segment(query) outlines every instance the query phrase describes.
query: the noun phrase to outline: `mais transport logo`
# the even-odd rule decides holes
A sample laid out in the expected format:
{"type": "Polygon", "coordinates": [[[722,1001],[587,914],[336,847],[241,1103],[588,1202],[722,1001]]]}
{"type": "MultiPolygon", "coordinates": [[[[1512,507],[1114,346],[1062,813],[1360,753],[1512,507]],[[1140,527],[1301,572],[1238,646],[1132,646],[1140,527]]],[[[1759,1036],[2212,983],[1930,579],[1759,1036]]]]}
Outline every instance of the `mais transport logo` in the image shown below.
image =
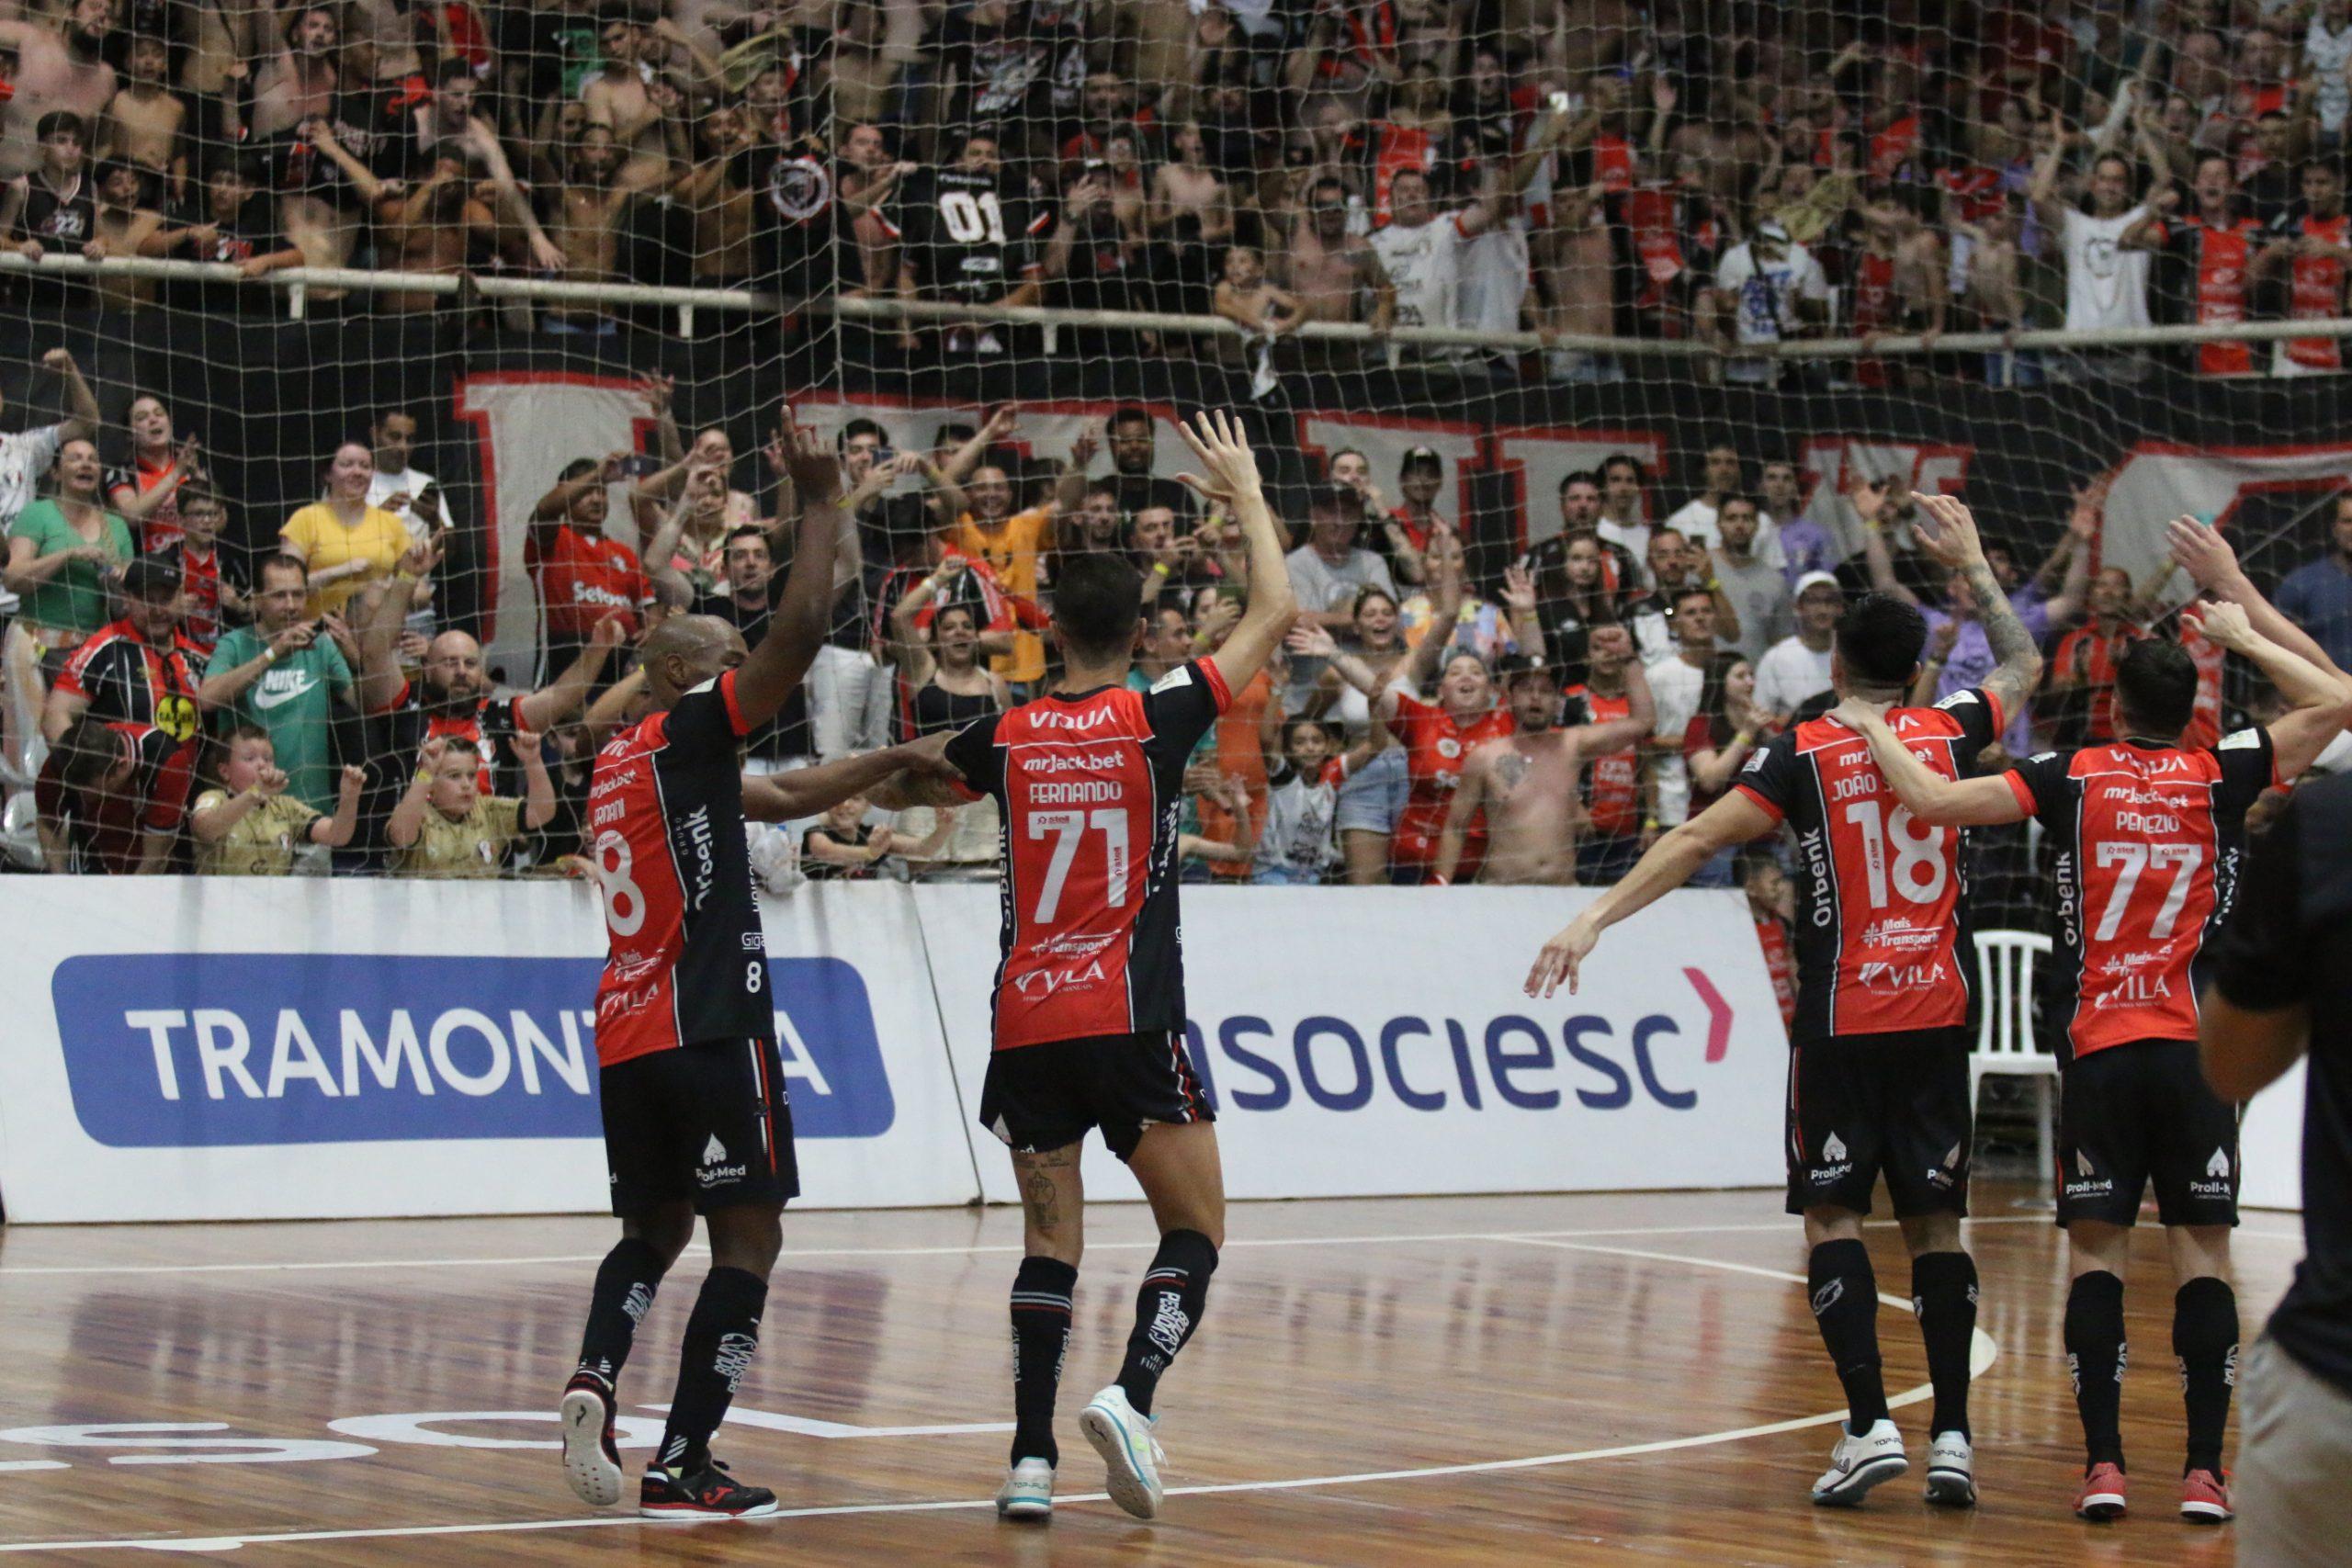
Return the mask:
{"type": "MultiPolygon", "coordinates": [[[[54,970],[51,994],[76,1120],[95,1141],[114,1147],[181,1147],[482,1138],[594,1138],[601,1135],[594,1034],[599,960],[299,953],[249,954],[143,953],[72,957],[54,970]]],[[[865,983],[854,965],[831,957],[770,959],[779,1048],[798,1136],[869,1138],[887,1133],[896,1115],[865,983]]]]}

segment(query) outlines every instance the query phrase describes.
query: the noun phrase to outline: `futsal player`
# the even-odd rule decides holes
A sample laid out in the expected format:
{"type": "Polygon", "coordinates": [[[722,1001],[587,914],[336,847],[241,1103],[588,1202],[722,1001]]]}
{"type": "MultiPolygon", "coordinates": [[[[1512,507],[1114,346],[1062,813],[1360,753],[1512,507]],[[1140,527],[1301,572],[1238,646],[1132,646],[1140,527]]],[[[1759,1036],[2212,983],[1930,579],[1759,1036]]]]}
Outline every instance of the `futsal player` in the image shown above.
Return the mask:
{"type": "MultiPolygon", "coordinates": [[[[840,491],[838,464],[829,446],[786,412],[788,471],[803,506],[793,568],[765,636],[748,653],[739,630],[715,616],[673,616],[650,632],[642,648],[643,682],[654,710],[600,750],[587,798],[595,874],[603,894],[611,951],[598,992],[595,1038],[612,1202],[623,1233],[598,1269],[577,1369],[560,1401],[564,1471],[576,1495],[601,1506],[619,1500],[624,1479],[613,1434],[616,1382],[658,1287],[704,1216],[713,1260],[687,1324],[666,1430],[640,1486],[640,1512],[661,1520],[764,1516],[776,1511],[773,1492],[737,1481],[711,1456],[710,1441],[755,1353],[785,1202],[798,1192],[791,1118],[775,1042],[773,997],[749,859],[738,754],[743,738],[772,719],[797,688],[829,630],[840,491]]],[[[904,751],[876,753],[833,778],[841,799],[917,761],[904,751]]]]}
{"type": "MultiPolygon", "coordinates": [[[[1911,1288],[1934,1392],[1925,1495],[1930,1502],[1963,1507],[1976,1501],[1967,1400],[1978,1290],[1975,1266],[1961,1242],[1972,1150],[1967,1028],[1972,1009],[1959,833],[1916,821],[1894,799],[1862,736],[1826,716],[1796,724],[1750,758],[1724,798],[1658,840],[1619,886],[1601,895],[1544,946],[1527,980],[1528,994],[1547,997],[1577,974],[1603,931],[1681,884],[1720,852],[1791,825],[1801,852],[1796,933],[1799,991],[1785,1117],[1789,1212],[1804,1215],[1814,1314],[1849,1404],[1849,1416],[1811,1495],[1818,1506],[1849,1506],[1909,1469],[1901,1435],[1888,1414],[1876,1334],[1877,1284],[1860,1231],[1882,1170],[1912,1262],[1911,1288]]],[[[1980,687],[1956,693],[1931,709],[1899,706],[1916,674],[1928,627],[1916,607],[1886,594],[1865,594],[1845,609],[1835,632],[1831,675],[1837,693],[1889,708],[1887,723],[1938,776],[1958,779],[1999,736],[2039,675],[2040,657],[1989,569],[1969,509],[1950,497],[1920,496],[1928,519],[1915,525],[1923,552],[1969,584],[1997,664],[1980,687]]]]}
{"type": "Polygon", "coordinates": [[[993,999],[993,1045],[978,1119],[1009,1146],[1023,1202],[1024,1252],[1011,1294],[1016,1427],[998,1510],[1008,1519],[1049,1517],[1057,1450],[1051,1425],[1082,1243],[1081,1140],[1091,1127],[1130,1168],[1149,1201],[1161,1239],[1136,1297],[1135,1322],[1117,1378],[1087,1404],[1079,1425],[1106,1464],[1108,1493],[1130,1515],[1152,1519],[1162,1505],[1154,1394],[1163,1372],[1198,1326],[1224,1235],[1224,1191],[1213,1113],[1187,1053],[1177,886],[1178,830],[1186,758],[1289,632],[1295,614],[1279,528],[1263,496],[1254,457],[1228,415],[1204,414],[1183,434],[1207,473],[1182,479],[1240,521],[1250,555],[1250,602],[1217,652],[1175,668],[1141,693],[1125,683],[1139,624],[1140,574],[1116,553],[1070,557],[1057,578],[1051,629],[1065,669],[1046,696],[956,732],[944,752],[966,789],[998,800],[1004,844],[1002,953],[993,999]]]}
{"type": "Polygon", "coordinates": [[[2292,707],[2273,726],[2233,732],[2211,751],[2180,747],[2198,694],[2199,667],[2177,643],[2137,642],[2118,662],[2113,682],[2120,740],[2033,757],[1998,776],[1951,783],[1924,768],[1868,704],[1849,698],[1837,715],[1866,735],[1896,795],[1916,819],[1942,826],[2008,824],[2037,817],[2056,847],[2060,978],[2074,999],[2063,1048],[2057,1221],[2067,1232],[2073,1277],[2064,1331],[2087,1451],[2075,1512],[2095,1521],[2121,1517],[2128,1504],[2119,1406],[2125,1363],[2124,1271],[2143,1191],[2152,1179],[2177,1283],[2171,1334],[2186,1404],[2187,1445],[2180,1512],[2189,1522],[2220,1523],[2232,1516],[2222,1451],[2239,1347],[2238,1310],[2226,1270],[2241,1174],[2236,1109],[2206,1086],[2198,1060],[2199,1013],[2192,974],[2231,911],[2249,807],[2263,792],[2302,773],[2352,716],[2352,682],[2236,572],[2225,542],[2188,519],[2173,525],[2192,579],[2221,594],[2193,623],[2211,643],[2250,658],[2292,707]]]}

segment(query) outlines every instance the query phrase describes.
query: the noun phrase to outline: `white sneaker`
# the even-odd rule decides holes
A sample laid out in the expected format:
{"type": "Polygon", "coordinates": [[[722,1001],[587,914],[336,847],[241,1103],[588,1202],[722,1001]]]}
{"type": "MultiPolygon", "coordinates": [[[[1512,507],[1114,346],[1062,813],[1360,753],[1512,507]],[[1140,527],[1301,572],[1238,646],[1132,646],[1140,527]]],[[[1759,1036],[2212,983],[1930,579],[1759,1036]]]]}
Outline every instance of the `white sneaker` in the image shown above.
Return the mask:
{"type": "Polygon", "coordinates": [[[1841,1435],[1832,1452],[1829,1470],[1815,1482],[1812,1495],[1815,1505],[1824,1506],[1856,1506],[1871,1488],[1907,1472],[1907,1462],[1900,1432],[1891,1419],[1883,1417],[1860,1436],[1841,1426],[1841,1435]]]}
{"type": "Polygon", "coordinates": [[[994,1500],[1000,1518],[1023,1521],[1049,1519],[1053,1506],[1054,1467],[1042,1458],[1023,1459],[1011,1468],[994,1500]]]}
{"type": "Polygon", "coordinates": [[[1106,1465],[1106,1488],[1113,1500],[1130,1515],[1146,1520],[1157,1517],[1164,1495],[1158,1468],[1166,1457],[1155,1437],[1156,1421],[1135,1411],[1122,1388],[1114,1383],[1095,1395],[1080,1416],[1080,1427],[1106,1465]]]}
{"type": "Polygon", "coordinates": [[[1969,1438],[1955,1430],[1935,1435],[1930,1443],[1925,1485],[1925,1498],[1928,1503],[1953,1507],[1973,1507],[1978,1499],[1973,1474],[1973,1451],[1969,1438]]]}

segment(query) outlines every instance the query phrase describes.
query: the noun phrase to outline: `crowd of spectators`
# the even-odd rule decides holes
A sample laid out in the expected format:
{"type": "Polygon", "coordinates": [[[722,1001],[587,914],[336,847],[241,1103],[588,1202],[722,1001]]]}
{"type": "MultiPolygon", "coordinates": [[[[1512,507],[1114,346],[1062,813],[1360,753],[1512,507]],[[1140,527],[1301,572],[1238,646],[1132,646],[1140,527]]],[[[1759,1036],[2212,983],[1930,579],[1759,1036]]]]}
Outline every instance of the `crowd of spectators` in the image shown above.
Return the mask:
{"type": "MultiPolygon", "coordinates": [[[[2130,350],[1784,361],[1751,351],[1806,337],[2342,316],[2352,243],[2342,167],[2352,90],[2352,5],[2344,0],[2207,0],[2128,5],[2007,0],[813,0],[774,7],[713,0],[360,0],[222,8],[128,0],[44,0],[0,25],[0,243],[22,255],[185,257],[232,264],[242,280],[46,276],[10,284],[31,298],[252,312],[273,304],[253,279],[297,265],[851,293],[877,299],[1216,314],[1250,340],[1086,330],[1082,352],[1224,354],[1264,375],[1387,361],[1475,377],[1618,378],[1631,362],[1593,339],[1692,339],[1722,350],[1704,373],[1751,385],[2139,373],[2151,360],[2130,350]],[[1555,346],[1529,355],[1385,338],[1397,326],[1540,332],[1555,346]],[[1312,322],[1358,322],[1371,340],[1298,335],[1312,322]]],[[[2179,368],[2205,376],[2339,370],[2340,340],[2322,337],[2176,350],[2179,368]]],[[[906,318],[864,342],[932,362],[1031,345],[1014,328],[906,318]]],[[[504,324],[567,333],[617,331],[611,306],[576,299],[506,309],[504,324]]],[[[345,302],[382,312],[482,311],[478,296],[420,287],[345,302]]]]}
{"type": "MultiPolygon", "coordinates": [[[[799,507],[774,447],[768,484],[744,492],[723,431],[681,432],[662,378],[642,378],[654,451],[580,455],[530,510],[524,555],[539,596],[543,682],[503,690],[474,636],[440,617],[440,574],[463,519],[417,456],[412,411],[389,407],[321,462],[316,501],[294,509],[249,566],[220,542],[230,506],[162,400],[141,393],[123,406],[124,465],[102,467],[100,406],[68,355],[46,355],[68,418],[0,438],[8,730],[0,760],[20,858],[57,872],[379,872],[434,876],[583,873],[585,793],[596,748],[638,710],[632,648],[665,615],[720,615],[757,641],[772,616],[799,507]]],[[[1182,828],[1186,876],[1278,884],[1610,883],[1661,832],[1716,798],[1771,734],[1829,705],[1831,632],[1849,595],[1874,589],[1918,603],[1932,629],[1913,700],[1929,704],[1982,681],[1993,656],[1967,582],[1929,570],[1908,536],[1916,498],[1897,480],[1809,498],[1784,457],[1703,442],[1680,491],[1623,453],[1560,484],[1558,528],[1487,582],[1472,580],[1435,451],[1408,447],[1389,476],[1353,448],[1330,452],[1292,511],[1286,573],[1301,611],[1285,651],[1242,693],[1187,764],[1182,828]]],[[[1046,459],[1009,405],[918,434],[857,417],[839,432],[844,529],[830,639],[800,696],[745,742],[746,776],[772,774],[985,718],[1046,687],[1058,671],[1046,627],[1055,577],[1073,553],[1124,553],[1140,577],[1135,683],[1144,688],[1221,643],[1248,595],[1248,562],[1231,522],[1159,473],[1151,415],[1124,407],[1046,459]]],[[[2222,732],[2224,656],[2168,615],[2180,585],[2094,568],[2105,497],[2086,488],[2064,520],[2012,519],[2048,551],[1988,534],[1992,570],[2045,649],[2045,682],[1981,766],[2054,744],[2113,739],[2115,662],[2134,638],[2180,636],[2205,673],[2190,742],[2211,746],[2222,732]]],[[[755,863],[773,888],[804,876],[993,877],[1000,854],[993,806],[951,811],[831,814],[820,822],[755,827],[755,863]]],[[[2352,495],[2333,509],[2331,551],[2286,576],[2277,601],[2341,661],[2352,662],[2352,495]]],[[[1727,859],[1696,879],[1725,886],[1737,872],[1727,859]]]]}

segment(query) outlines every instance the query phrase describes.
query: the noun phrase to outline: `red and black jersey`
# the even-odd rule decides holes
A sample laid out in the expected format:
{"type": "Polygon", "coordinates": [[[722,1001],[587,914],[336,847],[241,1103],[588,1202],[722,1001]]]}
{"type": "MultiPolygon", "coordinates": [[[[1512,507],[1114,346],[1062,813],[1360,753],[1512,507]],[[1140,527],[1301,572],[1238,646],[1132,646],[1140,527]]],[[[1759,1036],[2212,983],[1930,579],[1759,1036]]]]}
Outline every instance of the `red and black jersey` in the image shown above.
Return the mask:
{"type": "MultiPolygon", "coordinates": [[[[2180,321],[2197,324],[2242,321],[2249,315],[2250,277],[2262,227],[2250,217],[2233,218],[2225,224],[2212,224],[2193,213],[2168,221],[2162,229],[2161,253],[2169,275],[2165,291],[2174,301],[2173,315],[2180,321]]],[[[2242,342],[2212,342],[2197,345],[2197,371],[2205,376],[2253,375],[2257,369],[2250,345],[2242,342]]]]}
{"type": "MultiPolygon", "coordinates": [[[[161,465],[153,465],[134,454],[131,463],[108,468],[104,475],[104,487],[109,502],[117,511],[173,476],[177,467],[177,456],[169,454],[161,465]]],[[[178,508],[178,494],[176,486],[146,516],[141,526],[141,553],[158,553],[178,540],[182,535],[178,508]]]]}
{"type": "MultiPolygon", "coordinates": [[[[1792,1037],[1802,1041],[1962,1026],[1970,1017],[1973,989],[1960,954],[1966,947],[1964,879],[1959,831],[1917,822],[1899,804],[1861,737],[1828,716],[1794,726],[1756,751],[1735,780],[1735,787],[1795,832],[1802,863],[1795,920],[1799,1007],[1792,1037]]],[[[1930,769],[1948,780],[1969,776],[1974,757],[1999,738],[2008,718],[1992,694],[1971,687],[1929,708],[1896,707],[1886,721],[1930,769]]]]}
{"type": "Polygon", "coordinates": [[[198,733],[198,679],[190,656],[201,657],[201,650],[178,632],[168,646],[151,644],[130,620],[111,622],[79,646],[57,682],[57,690],[88,700],[88,714],[103,720],[154,727],[182,744],[192,744],[198,733]]]}
{"type": "Polygon", "coordinates": [[[595,1044],[603,1067],[683,1045],[731,1039],[775,1040],[774,1012],[763,938],[749,857],[737,748],[751,728],[737,703],[735,671],[683,694],[673,708],[649,716],[605,744],[597,756],[589,790],[586,832],[605,911],[610,951],[598,992],[595,1044]]]}
{"type": "Polygon", "coordinates": [[[387,776],[398,776],[428,740],[437,738],[466,740],[475,746],[480,755],[479,789],[484,796],[495,794],[495,774],[503,756],[512,760],[507,742],[524,726],[519,705],[523,698],[482,696],[469,710],[441,711],[425,708],[416,682],[407,683],[390,706],[377,711],[388,728],[387,750],[393,763],[387,776]]]}
{"type": "Polygon", "coordinates": [[[1792,1028],[1796,1010],[1794,970],[1787,925],[1776,916],[1756,919],[1754,922],[1770,983],[1783,1020],[1784,1029],[1792,1028]]]}
{"type": "MultiPolygon", "coordinates": [[[[2342,314],[2346,277],[2346,263],[2335,256],[2297,256],[2292,257],[2287,315],[2290,319],[2332,319],[2342,314]]],[[[2331,218],[2318,218],[2301,204],[2281,214],[2271,226],[2272,236],[2290,243],[2303,238],[2316,239],[2337,247],[2352,246],[2352,215],[2340,213],[2331,218]]],[[[2344,367],[2339,339],[2292,339],[2286,344],[2285,356],[2295,365],[2310,370],[2335,370],[2344,367]]]]}
{"type": "MultiPolygon", "coordinates": [[[[1591,832],[1601,837],[1623,837],[1638,831],[1641,821],[1641,770],[1637,747],[1628,746],[1621,750],[1589,757],[1584,783],[1586,807],[1591,832]]],[[[1594,693],[1579,684],[1565,693],[1567,703],[1563,722],[1569,725],[1590,725],[1627,718],[1631,714],[1630,697],[1622,693],[1611,696],[1594,693]]]]}
{"type": "Polygon", "coordinates": [[[2003,775],[2021,807],[2038,817],[2055,847],[2059,973],[2076,998],[2066,1039],[2075,1055],[2139,1040],[2197,1038],[2199,1015],[2191,968],[2230,910],[2245,841],[2245,815],[2262,792],[2278,781],[2268,732],[2249,728],[2231,735],[2214,750],[2191,750],[2130,740],[2033,757],[2003,775]]]}
{"type": "Polygon", "coordinates": [[[52,752],[35,781],[35,804],[41,818],[59,825],[68,846],[68,869],[80,874],[129,874],[137,872],[142,857],[143,834],[176,834],[183,819],[193,773],[194,748],[151,726],[116,722],[107,725],[119,739],[134,772],[124,785],[101,791],[74,790],[62,781],[62,754],[52,752]]]}
{"type": "MultiPolygon", "coordinates": [[[[1408,783],[1408,801],[1398,818],[1391,844],[1391,859],[1401,865],[1426,866],[1433,863],[1439,840],[1466,759],[1482,742],[1516,734],[1517,725],[1508,707],[1494,707],[1463,718],[1399,689],[1396,715],[1387,727],[1406,750],[1408,783]]],[[[1487,834],[1483,814],[1475,817],[1465,833],[1464,858],[1455,874],[1468,883],[1483,858],[1487,834]]]]}
{"type": "MultiPolygon", "coordinates": [[[[1894,288],[1894,256],[1864,251],[1856,257],[1851,284],[1851,331],[1857,336],[1894,331],[1900,326],[1901,305],[1894,288]]],[[[1858,360],[1855,370],[1857,384],[1869,388],[1883,388],[1890,382],[1886,362],[1876,359],[1858,360]]]]}
{"type": "Polygon", "coordinates": [[[1201,660],[1171,671],[1144,693],[1118,685],[1079,694],[1053,694],[967,726],[948,743],[945,755],[973,791],[995,797],[1001,809],[1004,865],[1001,959],[993,999],[995,1049],[1105,1035],[1182,1031],[1185,1022],[1177,886],[1177,852],[1185,761],[1233,698],[1215,663],[1201,660]]]}
{"type": "Polygon", "coordinates": [[[151,552],[181,572],[183,632],[192,648],[208,660],[222,631],[221,604],[224,583],[233,591],[243,592],[243,574],[227,562],[218,544],[200,553],[192,547],[185,534],[177,534],[172,543],[151,552]]]}

